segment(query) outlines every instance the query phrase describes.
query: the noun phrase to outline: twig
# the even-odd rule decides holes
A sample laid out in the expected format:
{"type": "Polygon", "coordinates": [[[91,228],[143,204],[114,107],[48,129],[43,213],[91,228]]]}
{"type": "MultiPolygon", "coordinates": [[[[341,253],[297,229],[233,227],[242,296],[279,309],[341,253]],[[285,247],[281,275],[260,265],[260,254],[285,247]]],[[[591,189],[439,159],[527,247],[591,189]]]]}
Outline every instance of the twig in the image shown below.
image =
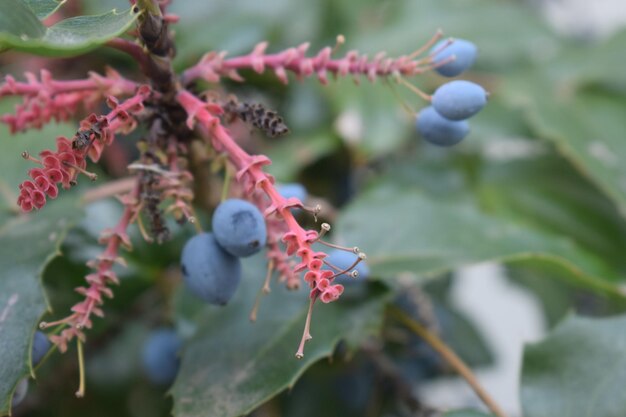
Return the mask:
{"type": "Polygon", "coordinates": [[[464,378],[487,407],[498,417],[506,417],[506,415],[500,407],[495,402],[481,385],[469,367],[436,335],[417,322],[401,310],[392,306],[389,310],[391,315],[424,340],[439,353],[452,368],[457,371],[460,376],[464,378]]]}

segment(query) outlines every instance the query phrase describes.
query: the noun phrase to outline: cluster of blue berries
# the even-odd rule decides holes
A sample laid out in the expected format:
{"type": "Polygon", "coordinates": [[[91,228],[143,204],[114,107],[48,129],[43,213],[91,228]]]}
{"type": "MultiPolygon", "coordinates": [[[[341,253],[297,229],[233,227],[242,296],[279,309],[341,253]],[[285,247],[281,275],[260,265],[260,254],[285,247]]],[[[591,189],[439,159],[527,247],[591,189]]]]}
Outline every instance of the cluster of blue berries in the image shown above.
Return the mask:
{"type": "Polygon", "coordinates": [[[184,282],[194,295],[211,304],[224,305],[231,299],[239,285],[241,278],[241,265],[240,258],[250,256],[259,252],[266,245],[267,233],[265,221],[262,214],[257,207],[247,201],[239,199],[228,199],[221,203],[214,212],[212,220],[213,233],[202,233],[195,236],[188,241],[182,251],[181,262],[184,282]]]}
{"type": "MultiPolygon", "coordinates": [[[[456,144],[466,137],[470,130],[467,119],[479,112],[485,105],[487,101],[487,93],[480,85],[464,80],[454,80],[439,87],[432,96],[431,105],[421,110],[417,117],[416,126],[419,133],[427,141],[438,146],[451,146],[456,144]]],[[[435,70],[440,74],[447,77],[455,77],[471,67],[475,60],[477,52],[477,48],[472,42],[461,39],[456,39],[451,42],[447,40],[441,41],[432,48],[433,62],[436,66],[435,70]]]]}

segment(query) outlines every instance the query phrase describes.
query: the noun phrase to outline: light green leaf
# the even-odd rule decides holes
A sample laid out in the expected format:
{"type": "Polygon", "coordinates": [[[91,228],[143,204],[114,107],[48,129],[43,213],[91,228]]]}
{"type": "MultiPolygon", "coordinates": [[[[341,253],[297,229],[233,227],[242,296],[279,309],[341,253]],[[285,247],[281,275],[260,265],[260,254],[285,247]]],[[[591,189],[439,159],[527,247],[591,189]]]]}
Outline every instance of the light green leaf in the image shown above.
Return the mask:
{"type": "MultiPolygon", "coordinates": [[[[14,48],[14,49],[41,55],[68,56],[80,54],[96,48],[114,37],[124,33],[133,23],[138,15],[130,9],[119,13],[115,10],[96,16],[81,16],[65,19],[48,28],[42,25],[26,5],[16,8],[17,12],[10,11],[4,2],[0,4],[0,16],[11,16],[11,18],[0,18],[0,49],[14,48]]],[[[21,3],[16,0],[2,0],[4,1],[21,3]]]]}
{"type": "Polygon", "coordinates": [[[21,0],[26,3],[30,9],[34,12],[38,19],[42,20],[48,17],[58,10],[67,0],[21,0]]]}
{"type": "MultiPolygon", "coordinates": [[[[174,414],[178,417],[234,417],[246,414],[265,401],[293,385],[303,372],[320,359],[331,355],[338,341],[344,338],[351,347],[380,329],[387,292],[377,285],[352,289],[336,302],[327,305],[320,303],[315,306],[312,322],[312,340],[306,344],[304,358],[299,360],[294,357],[302,334],[308,303],[308,288],[295,292],[285,290],[283,285],[277,285],[262,301],[257,322],[251,323],[248,317],[255,296],[261,285],[266,269],[255,262],[256,268],[248,263],[241,287],[228,307],[204,307],[192,318],[199,326],[196,336],[184,348],[181,370],[172,391],[174,396],[174,414]]],[[[179,312],[183,307],[189,313],[190,301],[180,301],[179,312]]]]}
{"type": "Polygon", "coordinates": [[[7,37],[15,38],[17,42],[27,39],[42,38],[45,34],[45,27],[33,12],[26,4],[19,0],[3,0],[0,4],[0,50],[7,48],[11,45],[2,40],[7,37]]]}
{"type": "Polygon", "coordinates": [[[536,232],[519,226],[511,222],[489,217],[479,212],[468,203],[458,202],[436,202],[422,195],[388,184],[373,190],[352,204],[341,216],[337,225],[340,240],[358,246],[368,254],[367,261],[376,275],[387,279],[401,273],[409,273],[418,276],[431,276],[463,266],[486,261],[518,261],[533,260],[551,263],[568,271],[571,279],[580,284],[623,297],[612,281],[616,281],[620,278],[599,259],[582,250],[569,239],[546,233],[536,232]]]}
{"type": "Polygon", "coordinates": [[[79,211],[76,200],[69,195],[59,201],[48,204],[44,211],[15,217],[2,225],[0,231],[0,244],[3,249],[0,258],[0,362],[0,415],[4,415],[9,411],[12,393],[19,380],[30,373],[30,349],[31,339],[40,318],[48,307],[41,287],[40,278],[45,267],[59,252],[59,248],[68,230],[78,215],[79,211]]]}
{"type": "Polygon", "coordinates": [[[626,344],[626,315],[602,319],[594,319],[578,317],[570,317],[560,325],[543,341],[525,348],[521,384],[521,398],[524,417],[566,416],[571,417],[622,417],[626,408],[626,397],[623,390],[626,385],[626,365],[624,351],[626,344]]]}

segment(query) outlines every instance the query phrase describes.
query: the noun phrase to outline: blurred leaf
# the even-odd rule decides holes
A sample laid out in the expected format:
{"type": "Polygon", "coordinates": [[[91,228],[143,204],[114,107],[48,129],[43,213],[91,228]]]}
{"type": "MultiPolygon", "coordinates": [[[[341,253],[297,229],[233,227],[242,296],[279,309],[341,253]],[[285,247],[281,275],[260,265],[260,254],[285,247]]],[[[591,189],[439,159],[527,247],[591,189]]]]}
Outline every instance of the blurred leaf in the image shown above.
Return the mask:
{"type": "Polygon", "coordinates": [[[96,48],[113,38],[125,32],[133,23],[137,16],[131,9],[120,12],[113,10],[105,14],[93,16],[81,16],[65,19],[49,27],[45,27],[28,7],[18,0],[3,0],[0,4],[0,49],[12,48],[22,51],[40,55],[67,56],[80,54],[96,48]]]}
{"type": "Polygon", "coordinates": [[[571,313],[572,309],[573,288],[567,284],[565,280],[555,280],[553,272],[548,273],[540,268],[535,268],[530,265],[517,265],[514,263],[508,265],[507,271],[507,275],[512,281],[533,293],[542,307],[547,326],[551,328],[558,324],[567,314],[571,313]]]}
{"type": "Polygon", "coordinates": [[[588,89],[578,92],[575,85],[562,82],[554,75],[555,79],[547,78],[538,71],[529,72],[507,80],[507,86],[503,92],[511,102],[515,103],[524,110],[536,134],[555,143],[557,148],[582,174],[586,176],[608,195],[617,205],[622,215],[626,215],[626,166],[620,162],[626,158],[626,144],[623,140],[623,133],[626,129],[626,120],[623,116],[626,111],[626,97],[601,89],[588,89]]]}
{"type": "Polygon", "coordinates": [[[617,270],[626,272],[626,262],[622,249],[626,244],[626,226],[612,202],[563,160],[545,152],[543,155],[485,163],[482,170],[478,192],[482,203],[486,210],[499,216],[542,230],[568,236],[581,246],[599,255],[617,270]]]}
{"type": "MultiPolygon", "coordinates": [[[[468,39],[478,45],[479,53],[477,68],[488,68],[490,72],[511,67],[525,66],[532,62],[548,62],[559,50],[561,44],[543,21],[527,5],[519,1],[504,1],[474,0],[470,2],[451,0],[423,0],[398,2],[393,11],[387,14],[387,19],[374,26],[364,19],[357,32],[348,35],[348,48],[354,47],[372,54],[381,51],[388,51],[390,56],[410,53],[417,49],[435,34],[438,29],[442,29],[446,36],[468,39]],[[502,34],[506,34],[506,42],[502,38],[502,34]],[[353,42],[349,35],[355,36],[353,42]]],[[[373,7],[378,10],[395,7],[384,2],[376,2],[373,7]]]]}
{"type": "Polygon", "coordinates": [[[446,305],[436,309],[438,323],[441,333],[442,338],[466,364],[472,367],[477,367],[489,365],[493,362],[493,358],[487,342],[469,318],[463,315],[451,305],[446,305]]]}
{"type": "Polygon", "coordinates": [[[12,46],[10,42],[3,39],[8,38],[16,38],[18,43],[24,39],[35,38],[40,38],[45,35],[46,30],[44,26],[30,8],[26,4],[19,0],[3,0],[0,4],[0,51],[12,46]]]}
{"type": "Polygon", "coordinates": [[[264,150],[265,154],[269,156],[273,163],[268,167],[267,172],[273,175],[280,181],[288,181],[295,180],[298,173],[305,167],[335,150],[339,144],[336,138],[328,133],[303,137],[289,137],[279,142],[274,141],[264,150]]]}
{"type": "Polygon", "coordinates": [[[26,3],[30,9],[34,12],[38,19],[42,20],[50,16],[64,4],[68,0],[21,0],[26,3]]]}
{"type": "Polygon", "coordinates": [[[362,85],[356,85],[348,78],[343,78],[328,86],[328,94],[338,116],[334,124],[335,130],[348,144],[356,146],[367,153],[375,155],[389,153],[395,149],[403,142],[412,126],[412,120],[407,123],[407,117],[398,101],[386,83],[380,82],[372,84],[363,80],[362,85]]]}
{"type": "Polygon", "coordinates": [[[623,30],[603,43],[575,44],[566,49],[557,57],[551,61],[549,66],[544,67],[543,70],[551,74],[557,74],[561,80],[567,83],[575,83],[579,85],[594,84],[601,84],[611,89],[626,92],[626,62],[619,57],[626,41],[626,30],[623,30]]]}
{"type": "Polygon", "coordinates": [[[256,43],[266,40],[270,42],[268,53],[274,52],[279,48],[288,47],[317,38],[321,24],[321,12],[324,2],[295,1],[291,0],[268,0],[261,2],[253,0],[216,0],[211,2],[197,1],[179,1],[172,3],[171,12],[178,14],[185,24],[177,27],[177,44],[178,60],[186,62],[195,59],[212,49],[226,50],[233,54],[248,53],[256,43]],[[295,20],[292,16],[299,16],[295,20]]]}
{"type": "MultiPolygon", "coordinates": [[[[204,307],[193,318],[199,326],[197,333],[184,349],[181,370],[172,391],[175,399],[174,414],[179,417],[190,416],[233,417],[243,415],[283,390],[292,386],[305,370],[322,358],[330,356],[339,340],[346,340],[349,346],[354,346],[367,337],[378,332],[381,325],[387,292],[376,285],[361,288],[352,294],[346,293],[340,301],[326,305],[321,304],[315,306],[311,327],[312,340],[306,344],[304,358],[299,360],[294,357],[302,334],[308,303],[308,289],[303,288],[297,292],[285,290],[283,285],[277,285],[262,301],[257,322],[250,323],[248,316],[266,270],[258,259],[245,265],[244,280],[234,299],[225,307],[204,307]]],[[[189,303],[183,300],[178,304],[186,309],[189,317],[189,303]]]]}
{"type": "Polygon", "coordinates": [[[603,319],[592,319],[572,316],[556,328],[544,341],[525,347],[521,383],[521,399],[524,417],[562,416],[575,417],[622,417],[626,408],[626,397],[623,392],[626,381],[626,370],[624,366],[624,346],[626,342],[626,315],[603,319]]]}
{"type": "Polygon", "coordinates": [[[356,244],[368,254],[368,262],[374,274],[387,279],[401,273],[409,273],[417,276],[434,275],[466,265],[487,261],[512,261],[532,260],[552,263],[569,271],[569,278],[575,282],[622,297],[624,296],[611,281],[616,281],[620,278],[599,259],[581,249],[566,238],[525,229],[513,223],[483,215],[467,203],[448,203],[431,201],[424,196],[405,189],[396,189],[390,184],[378,187],[356,201],[341,215],[336,228],[342,240],[356,244]]]}
{"type": "Polygon", "coordinates": [[[12,391],[19,380],[30,372],[30,344],[33,333],[41,316],[47,308],[46,301],[41,288],[40,278],[43,270],[49,261],[59,254],[59,249],[67,231],[76,219],[78,211],[76,200],[69,195],[59,201],[48,204],[44,211],[26,215],[16,216],[4,223],[0,232],[0,245],[3,249],[0,258],[0,269],[2,276],[0,280],[0,361],[3,365],[0,369],[0,416],[9,411],[12,391]]]}

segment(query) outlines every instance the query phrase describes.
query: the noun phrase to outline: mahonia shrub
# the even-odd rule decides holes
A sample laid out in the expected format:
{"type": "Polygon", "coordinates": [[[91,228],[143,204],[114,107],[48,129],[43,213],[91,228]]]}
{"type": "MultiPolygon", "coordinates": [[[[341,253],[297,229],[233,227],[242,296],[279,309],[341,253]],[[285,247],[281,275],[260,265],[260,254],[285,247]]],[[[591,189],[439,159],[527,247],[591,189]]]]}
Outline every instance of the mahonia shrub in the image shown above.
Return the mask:
{"type": "MultiPolygon", "coordinates": [[[[208,51],[198,62],[182,70],[175,69],[176,42],[175,27],[185,23],[169,11],[170,0],[132,0],[127,11],[95,16],[79,16],[62,20],[55,19],[63,2],[10,0],[2,9],[14,8],[16,24],[0,19],[0,47],[36,54],[77,56],[99,47],[114,49],[132,57],[135,73],[124,73],[110,66],[103,72],[90,72],[77,79],[65,79],[51,67],[34,72],[6,75],[0,85],[0,98],[19,99],[13,110],[0,116],[0,121],[16,134],[57,122],[76,123],[75,135],[45,138],[50,148],[34,154],[25,148],[21,156],[32,164],[15,193],[18,209],[30,219],[42,216],[84,179],[94,183],[89,195],[90,202],[115,196],[124,208],[115,226],[100,231],[101,252],[86,263],[89,270],[69,312],[55,311],[39,324],[36,365],[42,358],[41,338],[63,354],[76,343],[80,378],[77,397],[85,396],[84,346],[91,344],[90,331],[98,320],[107,320],[107,300],[125,289],[117,268],[127,266],[126,254],[135,246],[130,231],[135,226],[144,242],[163,245],[176,233],[172,228],[192,230],[198,233],[187,241],[180,254],[181,284],[198,299],[210,304],[227,305],[235,295],[242,279],[242,259],[261,252],[267,268],[257,273],[260,290],[249,315],[252,322],[264,313],[259,308],[273,278],[292,291],[305,287],[309,298],[300,338],[293,342],[293,355],[279,355],[282,362],[305,358],[305,344],[316,334],[311,321],[316,304],[341,303],[348,286],[362,285],[372,274],[368,266],[366,252],[359,242],[340,244],[330,241],[331,225],[318,219],[326,217],[324,201],[309,198],[306,188],[299,184],[278,184],[265,168],[273,162],[269,157],[255,152],[246,139],[251,131],[269,138],[290,137],[289,121],[263,104],[239,98],[228,90],[234,84],[246,85],[247,77],[270,74],[283,84],[312,78],[332,90],[332,82],[371,81],[361,89],[378,89],[384,84],[410,92],[423,110],[418,113],[398,95],[398,108],[405,110],[423,139],[438,146],[452,146],[469,134],[468,120],[487,104],[487,93],[480,85],[463,79],[444,83],[430,95],[413,85],[412,78],[434,71],[446,77],[457,77],[472,66],[478,49],[469,40],[444,39],[440,30],[414,50],[393,58],[381,52],[371,57],[353,50],[341,52],[346,39],[338,34],[335,44],[311,53],[308,42],[280,51],[272,51],[267,41],[260,42],[247,54],[232,56],[222,51],[208,51]],[[120,141],[138,134],[136,158],[125,166],[130,176],[102,184],[93,168],[110,148],[120,152],[120,141]],[[195,204],[209,182],[222,191],[219,204],[210,204],[212,220],[205,221],[206,204],[195,204]],[[198,161],[211,163],[210,171],[198,169],[198,161]]],[[[158,319],[160,327],[145,341],[143,364],[148,379],[159,385],[169,386],[175,378],[185,344],[164,319],[158,319]]],[[[21,384],[12,404],[17,405],[25,392],[24,383],[16,379],[14,386],[21,384]]]]}

